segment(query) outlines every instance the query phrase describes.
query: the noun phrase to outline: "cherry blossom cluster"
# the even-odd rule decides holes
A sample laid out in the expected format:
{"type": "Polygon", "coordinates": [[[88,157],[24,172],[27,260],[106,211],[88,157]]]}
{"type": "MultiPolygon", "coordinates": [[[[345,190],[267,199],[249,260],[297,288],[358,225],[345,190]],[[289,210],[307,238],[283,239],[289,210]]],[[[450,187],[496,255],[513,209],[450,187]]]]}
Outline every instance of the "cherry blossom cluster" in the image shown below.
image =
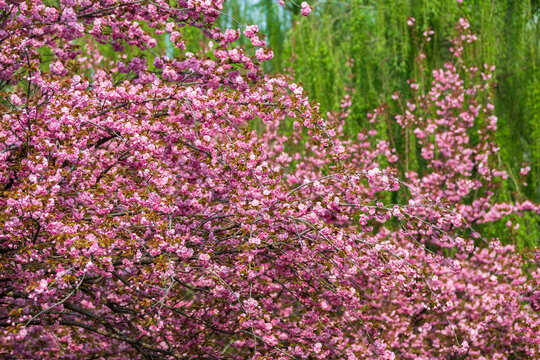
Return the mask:
{"type": "MultiPolygon", "coordinates": [[[[273,56],[255,25],[239,30],[218,28],[223,1],[181,0],[174,2],[159,0],[60,0],[56,5],[38,0],[0,0],[0,332],[0,356],[5,358],[70,359],[89,358],[338,359],[531,358],[539,355],[539,270],[521,271],[524,260],[509,247],[495,241],[476,247],[481,235],[472,230],[471,223],[485,221],[504,213],[539,210],[534,204],[491,204],[489,186],[505,174],[491,167],[493,121],[480,128],[479,145],[469,146],[468,129],[492,113],[477,100],[488,75],[471,88],[460,81],[455,64],[437,72],[431,91],[418,99],[438,115],[420,120],[411,105],[398,122],[405,127],[414,125],[431,172],[402,176],[394,165],[402,160],[389,141],[375,141],[373,130],[348,140],[343,131],[351,100],[344,99],[342,112],[323,117],[301,88],[284,77],[264,75],[259,64],[273,56]],[[216,45],[208,53],[189,53],[182,35],[186,28],[197,29],[216,45]],[[156,51],[162,34],[167,34],[180,55],[171,58],[156,51]],[[256,48],[254,58],[234,43],[242,35],[256,48]],[[466,195],[479,189],[487,189],[479,204],[467,204],[466,195]],[[400,191],[409,192],[410,202],[396,205],[391,200],[400,191]],[[105,49],[115,51],[116,59],[105,58],[105,49]]],[[[312,9],[302,2],[301,13],[306,16],[312,9]]]]}

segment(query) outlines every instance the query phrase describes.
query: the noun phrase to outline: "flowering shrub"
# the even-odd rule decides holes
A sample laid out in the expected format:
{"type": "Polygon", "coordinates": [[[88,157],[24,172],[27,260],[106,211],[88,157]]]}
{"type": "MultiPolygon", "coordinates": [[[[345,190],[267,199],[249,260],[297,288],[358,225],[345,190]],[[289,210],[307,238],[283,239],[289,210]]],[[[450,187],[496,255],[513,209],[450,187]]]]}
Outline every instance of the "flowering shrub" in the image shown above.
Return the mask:
{"type": "MultiPolygon", "coordinates": [[[[476,164],[488,187],[496,173],[488,166],[489,143],[464,159],[465,164],[443,182],[408,173],[409,185],[401,181],[395,170],[378,163],[383,156],[390,165],[399,159],[387,141],[372,147],[366,134],[354,142],[344,138],[342,129],[347,110],[324,119],[299,87],[282,77],[263,75],[258,63],[273,57],[254,25],[242,30],[256,48],[254,58],[231,44],[242,35],[236,30],[216,28],[222,1],[89,1],[63,0],[55,7],[39,1],[1,1],[1,57],[0,181],[1,355],[8,358],[272,358],[375,358],[532,358],[538,355],[538,270],[522,273],[520,256],[493,240],[488,247],[475,249],[470,222],[490,212],[489,198],[481,206],[461,207],[463,195],[480,186],[477,182],[453,188],[450,181],[468,174],[476,164]],[[184,27],[198,29],[216,45],[210,54],[189,54],[182,35],[184,27]],[[153,52],[159,36],[165,33],[181,55],[171,58],[153,52]],[[111,67],[102,65],[99,43],[125,54],[111,67]],[[401,188],[411,192],[408,205],[390,204],[385,200],[401,188]],[[439,204],[448,197],[451,207],[439,204]],[[291,119],[293,129],[284,129],[291,119]]],[[[427,120],[426,127],[440,124],[438,147],[431,157],[435,171],[454,167],[448,158],[459,155],[444,139],[452,139],[475,114],[453,118],[445,113],[437,120],[427,120]]],[[[454,95],[455,76],[451,67],[434,81],[454,95]]],[[[302,2],[303,16],[312,9],[302,2]]]]}

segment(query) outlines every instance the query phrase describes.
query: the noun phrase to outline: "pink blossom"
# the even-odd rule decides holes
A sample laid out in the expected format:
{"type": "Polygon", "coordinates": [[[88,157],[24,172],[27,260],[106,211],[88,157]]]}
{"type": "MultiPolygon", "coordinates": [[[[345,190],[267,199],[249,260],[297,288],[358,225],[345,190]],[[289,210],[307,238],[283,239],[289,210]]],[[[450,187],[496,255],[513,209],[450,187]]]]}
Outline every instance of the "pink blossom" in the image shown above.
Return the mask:
{"type": "Polygon", "coordinates": [[[62,63],[63,62],[57,61],[53,63],[51,63],[50,68],[51,73],[55,75],[64,75],[67,71],[62,63]]]}
{"type": "MultiPolygon", "coordinates": [[[[369,112],[367,128],[350,138],[346,124],[352,114],[352,94],[345,96],[336,110],[324,115],[302,87],[285,76],[266,74],[259,64],[273,55],[265,46],[254,25],[243,30],[252,46],[233,45],[240,32],[218,27],[224,1],[181,1],[163,5],[145,2],[116,7],[100,2],[64,0],[52,11],[41,3],[19,2],[15,14],[2,20],[7,37],[0,49],[0,62],[12,70],[2,72],[6,102],[0,102],[0,262],[2,269],[0,313],[5,334],[0,339],[2,357],[53,359],[65,353],[84,358],[198,358],[204,353],[216,358],[297,358],[359,359],[499,357],[512,353],[534,358],[538,351],[538,273],[523,253],[477,232],[489,222],[512,219],[507,232],[515,233],[527,212],[540,213],[539,205],[529,202],[501,202],[494,193],[507,173],[498,168],[489,76],[471,76],[476,70],[462,58],[474,36],[464,21],[459,22],[450,62],[433,72],[433,80],[394,114],[386,105],[369,112]],[[218,45],[203,52],[187,52],[179,25],[218,45]],[[174,57],[156,56],[153,65],[144,60],[155,55],[148,48],[165,34],[169,34],[174,57]],[[386,136],[385,128],[400,128],[403,142],[386,136]],[[117,55],[113,58],[97,44],[110,44],[117,55]],[[50,74],[33,65],[50,62],[50,74]],[[84,41],[84,55],[71,45],[84,41]],[[415,171],[412,162],[422,163],[422,172],[415,171]]],[[[0,11],[10,12],[12,5],[0,0],[0,11]]]]}
{"type": "Polygon", "coordinates": [[[199,260],[202,262],[206,262],[210,260],[210,256],[208,254],[204,253],[199,255],[199,260]]]}
{"type": "Polygon", "coordinates": [[[308,16],[312,9],[307,2],[306,3],[305,1],[301,3],[301,14],[304,16],[308,16]]]}
{"type": "Polygon", "coordinates": [[[266,61],[272,59],[274,55],[272,50],[266,50],[262,48],[256,50],[256,56],[257,60],[261,61],[266,61]]]}
{"type": "Polygon", "coordinates": [[[259,33],[259,29],[257,25],[248,25],[244,31],[244,35],[249,38],[251,38],[255,36],[259,33]]]}
{"type": "Polygon", "coordinates": [[[13,105],[18,106],[19,106],[23,104],[23,100],[18,96],[19,95],[13,94],[10,99],[13,105]]]}

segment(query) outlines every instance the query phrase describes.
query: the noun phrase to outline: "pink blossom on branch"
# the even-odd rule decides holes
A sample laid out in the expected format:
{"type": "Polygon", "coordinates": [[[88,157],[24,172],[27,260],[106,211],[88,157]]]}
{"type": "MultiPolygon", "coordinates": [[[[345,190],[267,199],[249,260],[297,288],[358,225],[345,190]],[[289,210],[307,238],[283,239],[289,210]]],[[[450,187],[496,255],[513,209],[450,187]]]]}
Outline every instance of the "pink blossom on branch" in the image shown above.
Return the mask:
{"type": "Polygon", "coordinates": [[[308,3],[306,2],[302,2],[301,5],[301,14],[304,16],[308,16],[312,10],[312,9],[308,3]]]}
{"type": "MultiPolygon", "coordinates": [[[[415,115],[420,106],[411,101],[400,123],[424,129],[432,174],[407,173],[407,183],[391,165],[402,161],[390,141],[372,141],[375,131],[360,133],[354,142],[344,136],[344,121],[351,108],[346,98],[340,112],[323,118],[299,86],[280,76],[265,75],[257,64],[271,57],[270,49],[258,48],[252,58],[233,44],[240,32],[216,28],[223,1],[134,2],[81,2],[64,0],[57,7],[34,1],[0,2],[0,10],[7,15],[1,26],[7,37],[0,48],[2,98],[0,124],[0,264],[2,271],[0,317],[0,356],[7,358],[69,359],[74,357],[133,358],[312,358],[386,359],[401,358],[504,357],[512,353],[532,357],[538,354],[537,270],[527,275],[521,272],[522,259],[508,246],[476,247],[469,222],[489,221],[505,214],[538,210],[533,203],[491,205],[488,197],[492,179],[503,175],[488,161],[494,151],[486,130],[477,148],[468,148],[466,131],[481,113],[481,105],[444,91],[444,86],[466,93],[454,66],[439,70],[428,99],[436,103],[439,116],[425,120],[415,115]],[[201,32],[213,43],[212,56],[185,52],[184,25],[201,32]],[[155,35],[169,33],[178,57],[157,54],[152,64],[144,59],[155,35]],[[411,199],[403,205],[383,202],[399,189],[408,191],[411,199]],[[464,195],[487,188],[475,207],[463,203],[464,195]],[[97,44],[108,44],[117,54],[117,63],[100,53],[97,44]],[[278,129],[293,117],[295,124],[289,136],[278,129]],[[80,49],[73,46],[73,40],[85,38],[80,49]],[[468,177],[476,165],[480,179],[468,177]],[[48,61],[50,65],[44,72],[36,65],[48,61]],[[437,169],[452,169],[450,178],[437,169]],[[54,56],[42,56],[45,45],[54,56]],[[264,131],[253,131],[255,120],[264,131]],[[141,56],[129,57],[134,47],[141,56]]],[[[263,46],[256,27],[247,27],[244,34],[256,46],[263,46]]],[[[373,122],[383,114],[374,111],[373,122]]]]}

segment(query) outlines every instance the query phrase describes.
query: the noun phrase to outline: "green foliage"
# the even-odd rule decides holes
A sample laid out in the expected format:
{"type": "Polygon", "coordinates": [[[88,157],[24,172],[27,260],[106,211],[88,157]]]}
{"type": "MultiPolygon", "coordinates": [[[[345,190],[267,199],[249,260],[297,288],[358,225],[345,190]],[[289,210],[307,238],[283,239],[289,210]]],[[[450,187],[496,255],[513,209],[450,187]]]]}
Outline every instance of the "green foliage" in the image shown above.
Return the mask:
{"type": "Polygon", "coordinates": [[[520,216],[513,214],[504,216],[499,220],[493,223],[475,226],[480,233],[487,239],[498,238],[505,240],[506,243],[510,243],[516,245],[518,249],[523,250],[539,246],[538,241],[540,238],[540,228],[538,225],[540,222],[540,215],[530,212],[526,212],[520,216]]]}

